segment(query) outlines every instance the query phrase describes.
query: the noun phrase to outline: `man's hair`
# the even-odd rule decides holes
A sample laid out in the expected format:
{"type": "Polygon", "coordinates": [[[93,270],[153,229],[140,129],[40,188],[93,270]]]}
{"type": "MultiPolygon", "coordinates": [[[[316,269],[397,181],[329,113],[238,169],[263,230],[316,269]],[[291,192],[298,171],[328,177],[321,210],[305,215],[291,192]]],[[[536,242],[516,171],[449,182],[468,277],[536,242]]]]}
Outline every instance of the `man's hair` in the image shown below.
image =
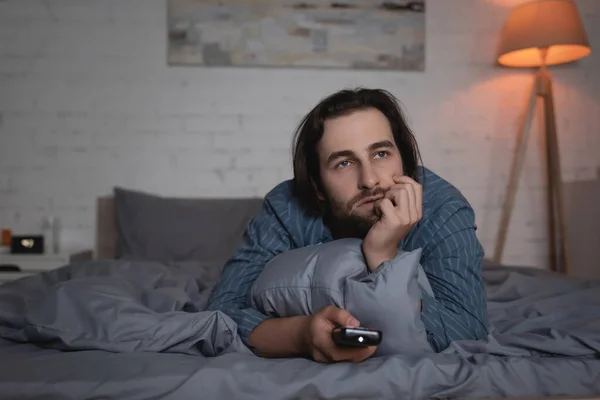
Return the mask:
{"type": "Polygon", "coordinates": [[[374,108],[386,116],[390,124],[395,143],[401,155],[404,173],[417,181],[418,162],[422,161],[415,137],[406,122],[398,101],[392,94],[385,90],[358,88],[353,90],[342,90],[325,98],[318,104],[303,118],[294,135],[293,156],[294,190],[302,205],[309,211],[322,214],[324,210],[313,185],[311,179],[320,189],[321,185],[319,159],[317,152],[317,145],[324,132],[324,124],[326,120],[337,117],[350,114],[356,111],[374,108]]]}

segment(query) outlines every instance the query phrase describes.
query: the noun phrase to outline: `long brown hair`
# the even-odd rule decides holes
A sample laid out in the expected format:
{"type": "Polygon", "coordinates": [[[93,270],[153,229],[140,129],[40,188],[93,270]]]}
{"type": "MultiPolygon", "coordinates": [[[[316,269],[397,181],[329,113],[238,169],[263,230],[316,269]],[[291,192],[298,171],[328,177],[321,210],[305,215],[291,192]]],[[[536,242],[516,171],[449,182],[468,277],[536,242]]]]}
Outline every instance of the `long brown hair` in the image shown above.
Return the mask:
{"type": "Polygon", "coordinates": [[[325,98],[320,102],[303,118],[294,135],[293,154],[294,189],[295,194],[307,211],[322,214],[323,210],[312,181],[320,187],[321,183],[317,145],[324,132],[324,122],[328,119],[349,114],[355,111],[374,108],[383,113],[387,118],[391,127],[395,143],[401,155],[404,173],[417,181],[418,164],[422,159],[414,136],[406,122],[398,101],[390,92],[380,89],[372,89],[358,88],[353,90],[347,89],[335,93],[325,98]]]}

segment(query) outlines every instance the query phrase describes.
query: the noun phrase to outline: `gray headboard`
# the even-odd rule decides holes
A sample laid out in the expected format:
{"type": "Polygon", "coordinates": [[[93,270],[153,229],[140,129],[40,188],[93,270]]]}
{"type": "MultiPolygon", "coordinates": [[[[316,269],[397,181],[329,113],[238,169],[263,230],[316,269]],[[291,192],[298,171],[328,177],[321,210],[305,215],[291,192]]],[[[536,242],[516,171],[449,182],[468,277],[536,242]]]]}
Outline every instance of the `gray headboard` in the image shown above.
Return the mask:
{"type": "Polygon", "coordinates": [[[596,179],[566,183],[564,187],[565,195],[565,211],[567,224],[568,242],[573,270],[572,275],[590,279],[600,279],[600,268],[597,263],[600,258],[600,169],[599,167],[596,179]]]}
{"type": "Polygon", "coordinates": [[[116,217],[113,197],[100,197],[97,199],[96,210],[96,240],[94,252],[94,258],[99,259],[106,259],[115,258],[117,251],[117,237],[118,237],[116,221],[116,217]]]}

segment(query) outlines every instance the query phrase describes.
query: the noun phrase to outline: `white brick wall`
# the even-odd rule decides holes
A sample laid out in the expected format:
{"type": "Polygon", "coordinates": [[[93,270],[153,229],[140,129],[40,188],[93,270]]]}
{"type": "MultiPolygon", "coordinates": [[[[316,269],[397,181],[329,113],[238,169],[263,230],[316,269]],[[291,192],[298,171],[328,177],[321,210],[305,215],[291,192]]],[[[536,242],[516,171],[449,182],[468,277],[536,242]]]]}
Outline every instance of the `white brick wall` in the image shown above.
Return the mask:
{"type": "MultiPolygon", "coordinates": [[[[476,209],[480,237],[488,253],[492,252],[518,124],[532,80],[530,72],[496,68],[493,63],[499,32],[509,8],[522,0],[427,0],[426,73],[295,69],[173,68],[166,65],[166,8],[164,0],[95,1],[73,0],[0,0],[0,227],[10,227],[17,233],[38,232],[43,215],[58,214],[64,225],[62,240],[66,249],[92,248],[94,237],[94,199],[109,193],[115,184],[167,195],[192,196],[232,196],[263,195],[281,180],[291,177],[291,137],[300,118],[322,97],[341,88],[356,85],[387,88],[401,99],[421,146],[425,164],[460,187],[476,209]]],[[[553,68],[564,179],[568,181],[591,179],[600,164],[600,52],[595,47],[592,55],[574,65],[553,68]]],[[[530,265],[545,265],[544,179],[539,118],[530,145],[504,261],[530,265]]],[[[593,47],[600,44],[600,3],[596,0],[577,0],[593,47]]]]}

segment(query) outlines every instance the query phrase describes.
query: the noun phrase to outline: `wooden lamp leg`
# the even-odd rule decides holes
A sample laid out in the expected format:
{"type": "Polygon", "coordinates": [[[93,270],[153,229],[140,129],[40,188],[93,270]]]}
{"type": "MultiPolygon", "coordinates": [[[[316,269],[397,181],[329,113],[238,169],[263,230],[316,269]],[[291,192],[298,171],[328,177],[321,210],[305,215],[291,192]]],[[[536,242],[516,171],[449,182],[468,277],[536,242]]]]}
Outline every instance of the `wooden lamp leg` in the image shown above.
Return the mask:
{"type": "MultiPolygon", "coordinates": [[[[548,151],[549,158],[548,163],[549,188],[555,192],[549,196],[554,195],[554,199],[549,199],[549,207],[551,207],[551,226],[555,225],[554,219],[558,216],[558,223],[560,250],[560,271],[568,275],[571,271],[571,266],[565,216],[564,193],[561,171],[554,106],[551,75],[546,71],[544,71],[544,109],[548,151]]],[[[552,263],[554,270],[558,270],[555,259],[555,246],[556,238],[553,231],[549,238],[552,263]]]]}
{"type": "Polygon", "coordinates": [[[506,237],[516,194],[519,179],[525,158],[527,145],[531,128],[531,124],[533,119],[540,83],[539,74],[536,74],[524,120],[520,131],[518,145],[517,143],[516,154],[512,168],[507,191],[507,196],[505,200],[501,217],[498,236],[493,261],[500,264],[506,240],[506,237]]]}
{"type": "Polygon", "coordinates": [[[546,90],[543,95],[544,97],[544,122],[545,126],[544,130],[545,134],[546,158],[547,168],[547,201],[548,223],[548,237],[549,267],[551,271],[557,271],[557,257],[556,234],[556,213],[555,195],[556,191],[555,184],[555,180],[553,175],[554,165],[554,158],[551,150],[549,132],[549,126],[552,125],[549,114],[547,111],[549,104],[546,97],[546,90]]]}

